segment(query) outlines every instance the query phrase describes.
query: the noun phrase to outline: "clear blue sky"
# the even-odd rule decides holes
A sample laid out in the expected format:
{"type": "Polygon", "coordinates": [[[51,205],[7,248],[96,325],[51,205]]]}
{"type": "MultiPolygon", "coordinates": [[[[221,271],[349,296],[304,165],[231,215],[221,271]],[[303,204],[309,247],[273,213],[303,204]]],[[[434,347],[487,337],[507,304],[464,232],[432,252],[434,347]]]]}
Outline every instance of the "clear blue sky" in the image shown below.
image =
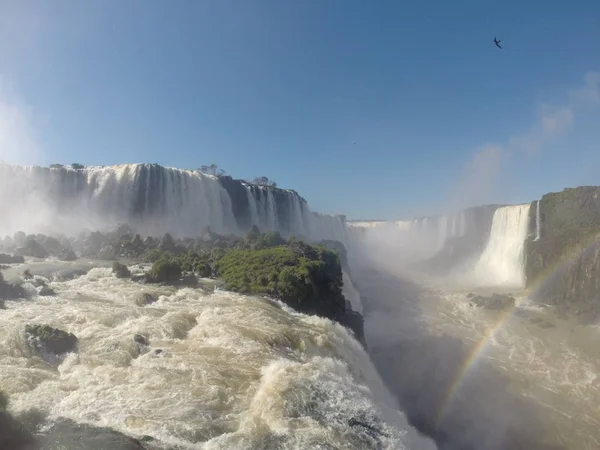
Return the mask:
{"type": "Polygon", "coordinates": [[[189,169],[214,162],[238,179],[266,175],[305,196],[314,211],[346,213],[350,218],[398,218],[471,203],[530,201],[545,192],[579,184],[600,184],[600,108],[589,80],[585,102],[571,91],[584,88],[586,72],[600,72],[600,1],[447,1],[423,2],[331,0],[63,1],[0,0],[0,121],[0,157],[13,162],[105,164],[152,162],[189,169]],[[556,132],[543,126],[546,115],[566,110],[565,126],[556,132]],[[524,136],[539,141],[534,152],[509,143],[524,136]],[[498,146],[496,150],[477,156],[485,145],[498,146]],[[493,46],[494,35],[502,40],[502,51],[493,46]],[[470,162],[475,158],[475,168],[469,172],[470,162]]]}

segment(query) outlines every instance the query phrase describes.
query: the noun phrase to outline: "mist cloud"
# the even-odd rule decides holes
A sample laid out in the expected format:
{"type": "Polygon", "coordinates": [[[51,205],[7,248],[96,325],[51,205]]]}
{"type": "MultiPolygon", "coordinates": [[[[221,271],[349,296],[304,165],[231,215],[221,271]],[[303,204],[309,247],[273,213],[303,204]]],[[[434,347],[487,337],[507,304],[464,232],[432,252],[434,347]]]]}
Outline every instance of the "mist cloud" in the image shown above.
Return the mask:
{"type": "Polygon", "coordinates": [[[464,168],[460,180],[455,188],[451,190],[449,202],[451,208],[456,209],[487,203],[495,192],[505,181],[504,163],[511,157],[520,155],[531,156],[537,156],[542,152],[543,148],[570,131],[577,115],[590,108],[600,106],[600,72],[589,72],[584,77],[583,85],[567,92],[569,101],[565,104],[557,106],[542,105],[537,118],[528,130],[519,135],[510,137],[505,143],[490,143],[483,145],[474,152],[470,160],[464,168]]]}

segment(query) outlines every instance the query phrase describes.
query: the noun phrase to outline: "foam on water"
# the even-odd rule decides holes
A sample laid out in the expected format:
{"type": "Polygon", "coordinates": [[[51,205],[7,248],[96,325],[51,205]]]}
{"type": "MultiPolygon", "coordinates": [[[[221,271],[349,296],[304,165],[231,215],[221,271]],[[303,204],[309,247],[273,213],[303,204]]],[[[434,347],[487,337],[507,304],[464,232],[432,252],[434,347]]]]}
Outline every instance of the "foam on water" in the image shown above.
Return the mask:
{"type": "Polygon", "coordinates": [[[10,396],[11,408],[18,412],[34,407],[48,412],[51,418],[64,417],[98,426],[106,426],[134,436],[150,435],[167,444],[209,449],[290,448],[435,448],[430,441],[419,437],[406,422],[382,384],[366,353],[344,328],[328,320],[296,313],[271,301],[227,292],[140,285],[113,277],[108,268],[93,268],[88,274],[70,281],[49,283],[57,293],[57,297],[38,297],[29,301],[7,302],[7,309],[0,312],[0,386],[10,396]],[[68,355],[57,369],[47,364],[29,349],[22,334],[27,323],[48,324],[75,334],[79,339],[79,353],[68,355]],[[147,336],[149,347],[138,345],[132,338],[137,333],[147,336]],[[139,300],[144,293],[154,296],[156,302],[146,306],[139,300]]]}

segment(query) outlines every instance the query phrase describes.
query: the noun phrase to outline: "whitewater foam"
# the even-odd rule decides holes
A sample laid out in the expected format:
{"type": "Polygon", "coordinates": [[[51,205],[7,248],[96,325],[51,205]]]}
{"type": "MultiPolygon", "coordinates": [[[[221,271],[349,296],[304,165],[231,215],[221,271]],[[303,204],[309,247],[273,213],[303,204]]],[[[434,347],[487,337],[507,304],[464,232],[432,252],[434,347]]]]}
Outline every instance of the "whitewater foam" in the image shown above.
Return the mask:
{"type": "Polygon", "coordinates": [[[477,285],[510,286],[521,287],[524,283],[524,274],[523,269],[524,257],[523,252],[525,239],[527,234],[530,204],[502,207],[497,209],[494,214],[490,235],[487,246],[476,264],[473,272],[474,280],[477,285]]]}
{"type": "MultiPolygon", "coordinates": [[[[56,298],[36,297],[30,301],[10,302],[0,316],[0,384],[10,397],[11,408],[18,412],[34,407],[48,412],[51,420],[64,417],[83,423],[109,427],[134,436],[149,435],[168,445],[211,449],[290,448],[434,448],[430,441],[419,437],[407,423],[383,385],[362,348],[343,327],[328,320],[300,314],[268,300],[225,292],[143,285],[114,278],[108,268],[93,268],[85,275],[70,281],[48,282],[57,293],[56,298]],[[57,370],[49,366],[29,349],[22,333],[26,323],[48,324],[73,333],[79,338],[79,352],[68,356],[57,370]],[[145,292],[157,299],[151,305],[140,307],[138,299],[145,292]],[[132,339],[137,332],[149,339],[149,346],[140,345],[132,339]]],[[[135,273],[142,270],[136,266],[130,269],[135,273]]]]}

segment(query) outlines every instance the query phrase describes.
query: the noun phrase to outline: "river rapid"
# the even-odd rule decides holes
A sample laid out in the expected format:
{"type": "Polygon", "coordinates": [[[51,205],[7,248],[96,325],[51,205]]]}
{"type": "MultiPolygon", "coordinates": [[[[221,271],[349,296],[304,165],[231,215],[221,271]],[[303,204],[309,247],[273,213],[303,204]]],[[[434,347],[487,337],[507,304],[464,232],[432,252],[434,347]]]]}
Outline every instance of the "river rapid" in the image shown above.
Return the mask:
{"type": "Polygon", "coordinates": [[[574,320],[559,318],[553,308],[532,304],[522,290],[511,290],[517,301],[517,306],[506,311],[495,311],[474,306],[467,293],[486,294],[503,291],[499,288],[473,290],[444,287],[413,276],[372,259],[353,262],[353,275],[365,306],[365,334],[375,365],[413,423],[436,438],[441,449],[557,449],[590,450],[600,448],[600,383],[597,377],[600,372],[600,327],[580,325],[574,320]]]}
{"type": "MultiPolygon", "coordinates": [[[[35,407],[47,417],[41,431],[48,430],[61,418],[96,427],[106,427],[149,442],[152,448],[248,449],[435,449],[435,445],[408,425],[393,396],[384,386],[364,349],[343,327],[328,320],[294,312],[281,303],[261,298],[245,296],[216,289],[205,279],[198,288],[186,289],[141,284],[115,278],[104,264],[83,260],[73,263],[39,261],[9,268],[4,272],[6,279],[17,278],[26,268],[56,291],[56,296],[40,297],[33,282],[26,286],[33,296],[28,300],[8,301],[0,313],[0,389],[9,395],[9,411],[16,415],[35,407]],[[26,324],[46,324],[75,334],[79,338],[78,351],[67,355],[58,365],[49,364],[28,346],[23,332],[26,324]],[[133,341],[136,333],[147,339],[147,345],[133,341]]],[[[93,448],[109,448],[110,443],[95,442],[93,448]]],[[[133,273],[142,273],[143,267],[131,266],[133,273]]]]}

